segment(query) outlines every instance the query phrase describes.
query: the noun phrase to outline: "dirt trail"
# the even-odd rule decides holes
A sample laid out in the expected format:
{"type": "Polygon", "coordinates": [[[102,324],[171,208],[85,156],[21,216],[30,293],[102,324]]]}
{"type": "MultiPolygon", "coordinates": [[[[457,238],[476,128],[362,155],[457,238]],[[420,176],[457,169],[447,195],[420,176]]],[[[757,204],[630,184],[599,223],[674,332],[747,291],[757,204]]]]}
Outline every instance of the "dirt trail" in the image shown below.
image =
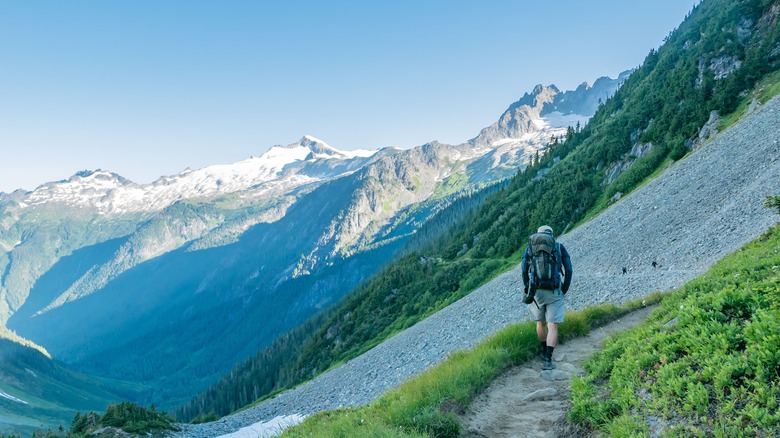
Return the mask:
{"type": "Polygon", "coordinates": [[[511,369],[498,378],[478,396],[460,419],[466,438],[502,438],[583,436],[583,432],[566,422],[566,414],[569,409],[570,379],[575,374],[582,375],[584,362],[598,349],[602,347],[604,340],[613,334],[635,326],[642,322],[656,306],[652,306],[631,313],[605,326],[595,329],[587,336],[571,340],[556,347],[554,354],[557,370],[541,371],[541,359],[533,359],[528,363],[511,369]]]}

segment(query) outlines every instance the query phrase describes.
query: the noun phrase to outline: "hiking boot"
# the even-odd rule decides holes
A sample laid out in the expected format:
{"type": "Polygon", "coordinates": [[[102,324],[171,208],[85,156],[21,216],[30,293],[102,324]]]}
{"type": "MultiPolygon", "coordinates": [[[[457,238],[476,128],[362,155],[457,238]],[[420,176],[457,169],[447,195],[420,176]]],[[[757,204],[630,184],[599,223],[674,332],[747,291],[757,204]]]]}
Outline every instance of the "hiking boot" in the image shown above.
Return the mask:
{"type": "Polygon", "coordinates": [[[555,346],[545,346],[545,350],[544,354],[542,358],[543,364],[543,370],[551,370],[557,368],[552,357],[555,346]]]}

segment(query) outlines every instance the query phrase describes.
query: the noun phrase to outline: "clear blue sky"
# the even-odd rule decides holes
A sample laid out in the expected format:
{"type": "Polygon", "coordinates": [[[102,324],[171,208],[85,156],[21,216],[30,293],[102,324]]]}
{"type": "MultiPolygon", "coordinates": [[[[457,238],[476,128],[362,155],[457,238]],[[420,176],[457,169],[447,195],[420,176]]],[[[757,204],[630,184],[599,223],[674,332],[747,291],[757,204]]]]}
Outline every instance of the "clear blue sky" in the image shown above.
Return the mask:
{"type": "Polygon", "coordinates": [[[627,1],[623,0],[339,1],[206,1],[194,0],[30,1],[0,0],[0,191],[31,190],[45,182],[68,178],[78,170],[103,168],[142,184],[191,168],[238,161],[262,153],[275,144],[290,144],[309,133],[342,150],[391,146],[409,148],[433,140],[456,144],[476,136],[480,129],[493,123],[510,104],[539,84],[554,84],[563,90],[640,65],[651,48],[657,48],[693,6],[693,0],[627,1]]]}

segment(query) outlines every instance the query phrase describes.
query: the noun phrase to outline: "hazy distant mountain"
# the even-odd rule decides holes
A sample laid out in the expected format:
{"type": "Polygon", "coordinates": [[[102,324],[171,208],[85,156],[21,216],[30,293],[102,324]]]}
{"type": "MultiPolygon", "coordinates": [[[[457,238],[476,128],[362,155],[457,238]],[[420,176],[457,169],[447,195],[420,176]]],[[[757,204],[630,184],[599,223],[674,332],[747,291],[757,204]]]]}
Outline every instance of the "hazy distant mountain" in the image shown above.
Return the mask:
{"type": "Polygon", "coordinates": [[[150,184],[139,185],[111,172],[99,170],[79,172],[67,180],[44,184],[19,199],[22,208],[56,204],[89,209],[99,215],[117,215],[130,212],[158,211],[180,200],[212,198],[245,191],[255,197],[281,194],[304,185],[337,177],[355,170],[370,161],[377,151],[359,151],[341,152],[310,136],[305,136],[299,142],[286,146],[275,146],[261,156],[226,165],[216,165],[196,170],[188,169],[174,176],[162,177],[150,184]]]}
{"type": "Polygon", "coordinates": [[[275,146],[262,155],[236,163],[189,170],[142,186],[104,170],[79,172],[67,180],[45,184],[32,191],[0,195],[0,322],[47,348],[56,357],[98,374],[125,377],[158,386],[155,403],[175,402],[192,395],[238,361],[332,303],[393,258],[409,237],[436,213],[466,191],[511,177],[554,137],[565,136],[567,127],[586,123],[600,101],[616,91],[624,75],[617,79],[600,78],[594,85],[563,93],[553,86],[539,86],[508,108],[499,121],[465,144],[449,145],[433,142],[407,150],[340,151],[309,135],[289,146],[275,146]]]}

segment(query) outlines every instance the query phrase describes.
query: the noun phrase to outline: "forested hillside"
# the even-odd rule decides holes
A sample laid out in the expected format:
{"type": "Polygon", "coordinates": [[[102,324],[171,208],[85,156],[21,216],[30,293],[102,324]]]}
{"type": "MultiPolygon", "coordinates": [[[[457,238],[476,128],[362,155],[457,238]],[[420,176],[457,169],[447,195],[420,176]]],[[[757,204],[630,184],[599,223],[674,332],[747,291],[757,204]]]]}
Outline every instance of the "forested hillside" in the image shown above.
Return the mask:
{"type": "MultiPolygon", "coordinates": [[[[329,320],[331,312],[324,312],[312,318],[294,330],[280,337],[270,346],[260,351],[253,357],[236,366],[230,373],[213,386],[178,411],[179,416],[199,417],[200,420],[217,418],[212,413],[217,411],[216,406],[222,406],[218,412],[227,413],[240,408],[279,388],[293,385],[300,380],[295,374],[287,374],[286,370],[291,369],[289,360],[298,356],[302,345],[329,320]]],[[[424,224],[407,243],[401,251],[405,253],[410,252],[438,238],[451,229],[454,223],[464,223],[463,218],[474,213],[478,205],[507,185],[504,181],[461,195],[424,224]]]]}
{"type": "Polygon", "coordinates": [[[75,371],[63,363],[53,360],[35,347],[23,346],[12,340],[0,338],[0,436],[7,434],[29,434],[41,427],[54,427],[68,424],[77,412],[102,409],[110,402],[117,400],[135,398],[137,393],[146,389],[138,385],[131,385],[121,381],[95,378],[75,371]]]}
{"type": "Polygon", "coordinates": [[[200,397],[177,412],[178,418],[188,420],[202,413],[226,414],[247,400],[288,388],[360,353],[461,297],[499,273],[516,264],[528,235],[544,222],[562,233],[607,207],[706,140],[709,132],[731,124],[755,98],[763,101],[777,92],[780,62],[779,5],[772,1],[705,0],[693,9],[684,22],[670,34],[659,50],[651,52],[612,99],[605,101],[585,128],[571,128],[563,141],[551,143],[545,154],[513,179],[509,186],[490,198],[441,237],[414,251],[350,293],[339,305],[289,335],[294,341],[284,350],[277,344],[260,353],[253,368],[264,371],[249,378],[238,368],[206,397],[200,397]]]}

